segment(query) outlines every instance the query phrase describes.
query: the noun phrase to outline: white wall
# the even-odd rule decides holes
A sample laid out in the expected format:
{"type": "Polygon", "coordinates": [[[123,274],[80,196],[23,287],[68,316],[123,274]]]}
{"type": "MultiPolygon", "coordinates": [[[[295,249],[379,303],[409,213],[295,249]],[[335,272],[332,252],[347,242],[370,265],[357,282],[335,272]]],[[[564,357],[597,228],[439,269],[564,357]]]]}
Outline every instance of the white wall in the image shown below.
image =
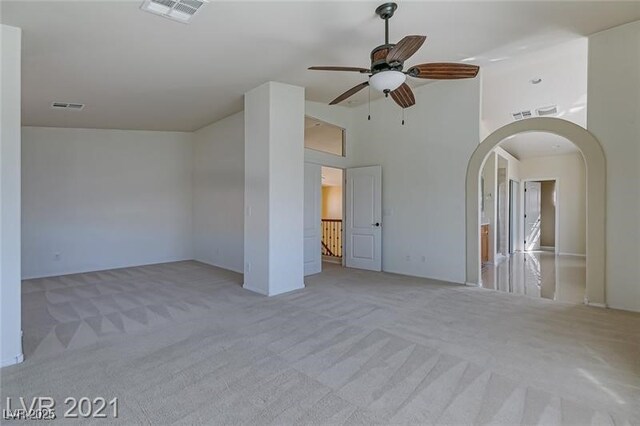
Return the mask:
{"type": "Polygon", "coordinates": [[[586,251],[586,178],[584,161],[580,153],[575,154],[556,156],[527,158],[520,161],[520,177],[524,180],[542,180],[550,178],[556,178],[556,193],[558,213],[558,234],[556,238],[556,251],[560,254],[571,254],[584,255],[586,251]]]}
{"type": "Polygon", "coordinates": [[[606,270],[607,292],[607,305],[617,308],[640,311],[640,109],[640,20],[596,34],[589,38],[588,92],[589,106],[587,122],[588,129],[599,141],[603,148],[607,162],[607,192],[606,231],[607,265],[606,270]]]}
{"type": "Polygon", "coordinates": [[[21,152],[21,29],[0,24],[0,339],[0,366],[10,365],[22,361],[21,318],[21,243],[20,239],[21,231],[20,206],[21,192],[21,164],[20,160],[21,152]]]}
{"type": "Polygon", "coordinates": [[[194,148],[193,207],[194,221],[193,226],[194,258],[203,262],[242,273],[243,269],[244,247],[244,113],[240,112],[194,132],[194,148]]]}
{"type": "Polygon", "coordinates": [[[24,127],[23,132],[23,151],[22,164],[23,196],[22,209],[23,231],[22,239],[23,277],[39,277],[188,259],[193,258],[191,237],[192,227],[192,146],[191,133],[24,127]]]}
{"type": "MultiPolygon", "coordinates": [[[[587,67],[587,38],[580,38],[565,43],[489,64],[482,69],[482,107],[483,139],[491,132],[513,121],[511,113],[525,110],[529,110],[554,105],[558,107],[559,117],[585,127],[586,123],[587,67]],[[543,79],[539,84],[531,84],[530,80],[536,78],[543,79]]],[[[531,136],[544,137],[540,133],[531,136]]]]}
{"type": "Polygon", "coordinates": [[[416,105],[406,110],[406,125],[401,126],[401,109],[390,99],[382,99],[372,102],[372,120],[367,121],[367,105],[354,108],[355,142],[353,148],[353,157],[358,165],[382,165],[383,221],[383,269],[387,271],[434,278],[461,283],[465,281],[465,184],[467,161],[479,143],[480,89],[479,79],[431,83],[415,89],[416,105]]]}
{"type": "Polygon", "coordinates": [[[334,219],[343,220],[343,195],[342,186],[322,186],[322,204],[321,208],[322,212],[321,219],[334,219]]]}

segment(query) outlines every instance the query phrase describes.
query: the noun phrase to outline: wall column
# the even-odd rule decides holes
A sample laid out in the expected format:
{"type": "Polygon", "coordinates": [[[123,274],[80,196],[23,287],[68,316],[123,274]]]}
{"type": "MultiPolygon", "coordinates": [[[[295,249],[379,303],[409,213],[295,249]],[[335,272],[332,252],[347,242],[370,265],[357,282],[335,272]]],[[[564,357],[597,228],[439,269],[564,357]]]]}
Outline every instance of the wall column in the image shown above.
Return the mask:
{"type": "Polygon", "coordinates": [[[304,192],[304,124],[305,105],[303,88],[269,81],[245,94],[245,206],[244,245],[244,288],[262,294],[270,296],[298,289],[304,288],[303,275],[303,214],[304,192]]]}
{"type": "MultiPolygon", "coordinates": [[[[640,312],[640,220],[640,22],[633,22],[589,36],[587,128],[599,141],[606,156],[607,166],[606,185],[606,250],[599,251],[592,256],[604,267],[606,254],[606,301],[609,307],[640,312]]],[[[599,188],[595,189],[587,186],[587,202],[598,195],[599,188]]],[[[590,299],[600,303],[604,295],[598,294],[590,299]]],[[[604,196],[597,201],[605,202],[604,196]]],[[[587,175],[590,170],[587,163],[587,175]]]]}
{"type": "Polygon", "coordinates": [[[0,350],[0,367],[18,363],[23,361],[21,329],[21,160],[21,29],[0,24],[0,328],[0,350]]]}

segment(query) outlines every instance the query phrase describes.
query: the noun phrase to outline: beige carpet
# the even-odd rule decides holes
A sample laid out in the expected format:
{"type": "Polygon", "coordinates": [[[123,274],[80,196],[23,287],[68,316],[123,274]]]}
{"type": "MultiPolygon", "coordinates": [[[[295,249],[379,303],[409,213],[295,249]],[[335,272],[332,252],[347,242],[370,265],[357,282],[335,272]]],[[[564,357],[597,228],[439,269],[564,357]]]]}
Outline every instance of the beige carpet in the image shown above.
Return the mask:
{"type": "Polygon", "coordinates": [[[372,273],[325,265],[325,272],[307,279],[307,289],[268,299],[242,289],[240,275],[195,262],[174,263],[27,281],[23,283],[25,363],[0,370],[2,408],[7,397],[53,396],[61,407],[65,396],[119,398],[120,410],[118,421],[123,424],[364,424],[640,424],[640,314],[579,306],[389,274],[372,273]]]}

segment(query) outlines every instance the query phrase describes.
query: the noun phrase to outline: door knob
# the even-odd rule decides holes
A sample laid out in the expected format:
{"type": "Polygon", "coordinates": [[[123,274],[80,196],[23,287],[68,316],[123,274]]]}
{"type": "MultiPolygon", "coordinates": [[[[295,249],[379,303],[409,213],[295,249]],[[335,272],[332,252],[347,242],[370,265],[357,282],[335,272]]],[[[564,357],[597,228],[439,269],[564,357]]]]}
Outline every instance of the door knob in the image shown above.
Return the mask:
{"type": "Polygon", "coordinates": [[[373,224],[373,226],[378,227],[380,227],[380,223],[378,222],[377,222],[373,224]]]}

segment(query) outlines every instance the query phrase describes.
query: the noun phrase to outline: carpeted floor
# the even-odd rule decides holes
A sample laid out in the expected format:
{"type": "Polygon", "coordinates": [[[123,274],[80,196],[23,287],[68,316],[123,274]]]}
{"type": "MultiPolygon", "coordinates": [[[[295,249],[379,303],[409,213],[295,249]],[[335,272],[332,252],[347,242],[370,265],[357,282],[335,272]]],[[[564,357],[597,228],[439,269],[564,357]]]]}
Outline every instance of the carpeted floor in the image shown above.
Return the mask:
{"type": "MultiPolygon", "coordinates": [[[[307,278],[307,289],[267,299],[242,289],[240,275],[195,262],[173,263],[27,281],[23,282],[23,315],[25,363],[0,370],[2,408],[7,398],[51,396],[58,402],[57,416],[62,417],[65,397],[118,398],[119,416],[114,420],[124,424],[355,424],[640,424],[640,314],[594,308],[390,274],[351,270],[326,264],[324,273],[307,278]]],[[[83,424],[83,420],[69,419],[70,424],[83,424]]],[[[110,420],[92,419],[94,423],[105,424],[110,420]]]]}

